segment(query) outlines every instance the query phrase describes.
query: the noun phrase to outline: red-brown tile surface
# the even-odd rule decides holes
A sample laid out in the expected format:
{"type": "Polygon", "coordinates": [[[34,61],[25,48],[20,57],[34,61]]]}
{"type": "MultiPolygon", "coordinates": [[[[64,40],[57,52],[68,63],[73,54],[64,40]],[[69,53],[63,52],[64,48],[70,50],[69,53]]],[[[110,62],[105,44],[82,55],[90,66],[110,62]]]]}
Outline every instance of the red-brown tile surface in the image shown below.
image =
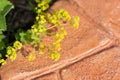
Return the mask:
{"type": "Polygon", "coordinates": [[[91,56],[88,58],[87,58],[75,63],[74,64],[67,67],[62,70],[61,73],[63,80],[117,80],[115,79],[119,80],[120,79],[119,76],[114,76],[116,75],[120,75],[119,73],[120,73],[120,48],[116,47],[112,48],[111,48],[100,52],[95,55],[91,56]]]}
{"type": "MultiPolygon", "coordinates": [[[[60,60],[57,62],[53,61],[47,57],[49,56],[48,52],[43,55],[38,55],[36,59],[33,61],[27,61],[25,57],[21,54],[21,52],[18,53],[17,58],[14,62],[10,62],[8,59],[8,64],[0,68],[0,75],[2,80],[120,80],[120,51],[120,23],[120,14],[119,16],[120,10],[120,1],[118,0],[58,0],[51,8],[49,11],[61,9],[62,8],[68,11],[71,15],[72,16],[76,16],[77,14],[80,18],[80,24],[79,29],[75,29],[69,26],[66,27],[68,34],[63,41],[61,47],[62,47],[60,60]]],[[[47,41],[52,41],[48,37],[47,41]]],[[[29,47],[25,48],[28,49],[29,47]]]]}

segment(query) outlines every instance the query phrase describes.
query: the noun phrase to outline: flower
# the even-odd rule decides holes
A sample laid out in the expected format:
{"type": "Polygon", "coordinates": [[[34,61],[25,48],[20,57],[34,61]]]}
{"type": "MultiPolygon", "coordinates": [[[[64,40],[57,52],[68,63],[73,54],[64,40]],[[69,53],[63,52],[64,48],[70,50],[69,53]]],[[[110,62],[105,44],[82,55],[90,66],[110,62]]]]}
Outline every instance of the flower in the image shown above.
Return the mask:
{"type": "Polygon", "coordinates": [[[15,41],[13,45],[15,47],[13,48],[21,49],[22,47],[22,43],[18,42],[20,41],[15,41]]]}

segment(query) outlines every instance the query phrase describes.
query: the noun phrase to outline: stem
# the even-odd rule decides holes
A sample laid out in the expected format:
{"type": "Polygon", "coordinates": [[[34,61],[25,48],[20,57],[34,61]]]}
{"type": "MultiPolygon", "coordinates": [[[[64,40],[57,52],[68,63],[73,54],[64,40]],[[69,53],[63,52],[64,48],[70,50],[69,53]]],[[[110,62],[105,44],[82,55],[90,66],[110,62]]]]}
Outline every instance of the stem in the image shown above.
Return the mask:
{"type": "Polygon", "coordinates": [[[54,25],[52,26],[47,28],[47,30],[49,30],[58,26],[54,25]]]}
{"type": "MultiPolygon", "coordinates": [[[[49,30],[53,28],[58,27],[57,25],[53,25],[53,26],[47,28],[47,30],[49,30]]],[[[61,26],[65,26],[70,24],[68,23],[64,24],[63,22],[62,24],[59,25],[61,26]]]]}

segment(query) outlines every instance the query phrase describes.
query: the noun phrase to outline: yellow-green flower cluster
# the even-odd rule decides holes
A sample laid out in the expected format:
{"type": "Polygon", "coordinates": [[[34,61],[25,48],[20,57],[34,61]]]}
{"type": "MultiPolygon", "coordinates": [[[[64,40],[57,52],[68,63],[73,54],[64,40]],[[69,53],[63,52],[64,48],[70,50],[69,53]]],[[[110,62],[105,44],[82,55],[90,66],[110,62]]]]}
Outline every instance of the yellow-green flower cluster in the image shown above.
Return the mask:
{"type": "Polygon", "coordinates": [[[46,23],[46,20],[44,15],[39,14],[36,16],[36,20],[38,24],[42,24],[46,23]]]}
{"type": "Polygon", "coordinates": [[[58,20],[56,15],[54,15],[49,17],[48,18],[49,22],[55,25],[59,25],[60,23],[60,21],[58,20]]]}
{"type": "Polygon", "coordinates": [[[6,60],[2,59],[0,59],[0,63],[1,65],[5,65],[6,64],[6,60]]]}
{"type": "Polygon", "coordinates": [[[45,34],[46,32],[46,25],[45,27],[46,20],[44,15],[38,14],[36,17],[36,21],[34,25],[32,27],[32,29],[31,29],[33,33],[38,34],[42,33],[45,34]]]}
{"type": "Polygon", "coordinates": [[[2,54],[0,52],[0,64],[2,65],[6,64],[6,60],[2,59],[2,54]]]}
{"type": "Polygon", "coordinates": [[[10,57],[10,58],[13,62],[16,58],[16,50],[14,49],[21,49],[22,47],[22,43],[18,42],[20,41],[15,41],[13,45],[13,48],[12,46],[8,46],[6,50],[7,52],[6,57],[10,57]]]}
{"type": "Polygon", "coordinates": [[[49,7],[49,2],[50,4],[51,0],[36,0],[37,4],[36,11],[37,14],[35,23],[32,27],[31,32],[32,30],[32,33],[39,35],[41,33],[46,34],[46,28],[45,23],[47,22],[45,16],[45,12],[44,14],[45,10],[47,10],[49,7]]]}
{"type": "Polygon", "coordinates": [[[73,27],[77,29],[78,29],[79,25],[79,20],[80,20],[78,16],[76,16],[73,20],[73,27]]]}
{"type": "Polygon", "coordinates": [[[61,33],[56,33],[55,37],[56,39],[56,40],[53,44],[56,50],[59,51],[61,50],[60,44],[61,42],[67,34],[67,33],[64,27],[61,27],[60,32],[61,33]]]}
{"type": "Polygon", "coordinates": [[[49,2],[50,4],[51,0],[36,0],[37,4],[38,4],[36,8],[36,12],[39,14],[41,14],[46,10],[49,8],[49,2]]]}
{"type": "Polygon", "coordinates": [[[60,19],[61,19],[62,17],[63,21],[67,21],[71,19],[71,17],[68,12],[62,9],[61,9],[57,11],[56,10],[55,14],[59,20],[60,19]]]}
{"type": "Polygon", "coordinates": [[[34,60],[36,58],[36,54],[34,53],[32,53],[28,55],[27,58],[29,61],[34,60]]]}
{"type": "Polygon", "coordinates": [[[14,47],[10,46],[7,47],[7,52],[6,57],[10,57],[10,58],[13,62],[16,58],[16,52],[14,47]]]}
{"type": "Polygon", "coordinates": [[[47,30],[46,26],[39,24],[35,24],[37,25],[33,25],[31,30],[33,34],[40,35],[42,32],[42,34],[46,34],[46,30],[47,30]]]}
{"type": "Polygon", "coordinates": [[[36,8],[36,12],[37,14],[36,19],[36,23],[39,24],[44,24],[46,21],[44,13],[45,15],[45,13],[43,12],[49,8],[49,2],[50,4],[51,0],[36,0],[37,4],[38,4],[36,8]]]}
{"type": "Polygon", "coordinates": [[[53,15],[52,15],[49,13],[46,14],[46,16],[49,22],[55,25],[59,26],[61,23],[59,22],[65,22],[70,20],[71,18],[68,12],[62,9],[55,11],[53,15]]]}
{"type": "Polygon", "coordinates": [[[54,51],[54,52],[51,53],[50,58],[54,60],[54,61],[58,61],[60,57],[60,54],[59,53],[54,51]]]}
{"type": "Polygon", "coordinates": [[[32,32],[38,35],[41,33],[46,34],[46,28],[45,24],[47,21],[45,17],[45,12],[44,14],[45,10],[47,10],[49,7],[49,2],[50,4],[51,0],[36,0],[37,4],[38,4],[36,8],[36,12],[37,14],[35,24],[33,25],[31,31],[32,29],[32,32]]]}
{"type": "Polygon", "coordinates": [[[20,41],[15,41],[13,45],[14,48],[17,49],[21,49],[22,47],[22,43],[18,42],[20,41]]]}
{"type": "Polygon", "coordinates": [[[44,54],[45,46],[44,44],[40,44],[40,51],[39,49],[40,54],[44,54]]]}

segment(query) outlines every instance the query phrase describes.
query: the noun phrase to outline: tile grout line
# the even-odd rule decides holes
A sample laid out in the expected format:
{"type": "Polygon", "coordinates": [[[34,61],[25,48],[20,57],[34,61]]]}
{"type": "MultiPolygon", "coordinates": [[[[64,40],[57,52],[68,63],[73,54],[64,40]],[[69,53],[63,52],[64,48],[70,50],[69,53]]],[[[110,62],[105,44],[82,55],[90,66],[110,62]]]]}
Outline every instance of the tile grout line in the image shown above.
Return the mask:
{"type": "Polygon", "coordinates": [[[17,80],[26,78],[27,79],[33,79],[38,76],[40,77],[41,76],[45,75],[49,73],[54,72],[57,70],[59,70],[63,68],[72,64],[74,64],[74,63],[86,58],[99,52],[106,49],[107,48],[111,48],[109,47],[113,46],[113,41],[109,41],[109,40],[105,42],[104,43],[104,44],[99,45],[99,46],[88,51],[83,53],[81,56],[81,54],[76,57],[74,57],[74,58],[62,61],[51,66],[38,70],[31,72],[27,72],[21,73],[11,78],[10,80],[16,80],[17,78],[17,80]]]}

